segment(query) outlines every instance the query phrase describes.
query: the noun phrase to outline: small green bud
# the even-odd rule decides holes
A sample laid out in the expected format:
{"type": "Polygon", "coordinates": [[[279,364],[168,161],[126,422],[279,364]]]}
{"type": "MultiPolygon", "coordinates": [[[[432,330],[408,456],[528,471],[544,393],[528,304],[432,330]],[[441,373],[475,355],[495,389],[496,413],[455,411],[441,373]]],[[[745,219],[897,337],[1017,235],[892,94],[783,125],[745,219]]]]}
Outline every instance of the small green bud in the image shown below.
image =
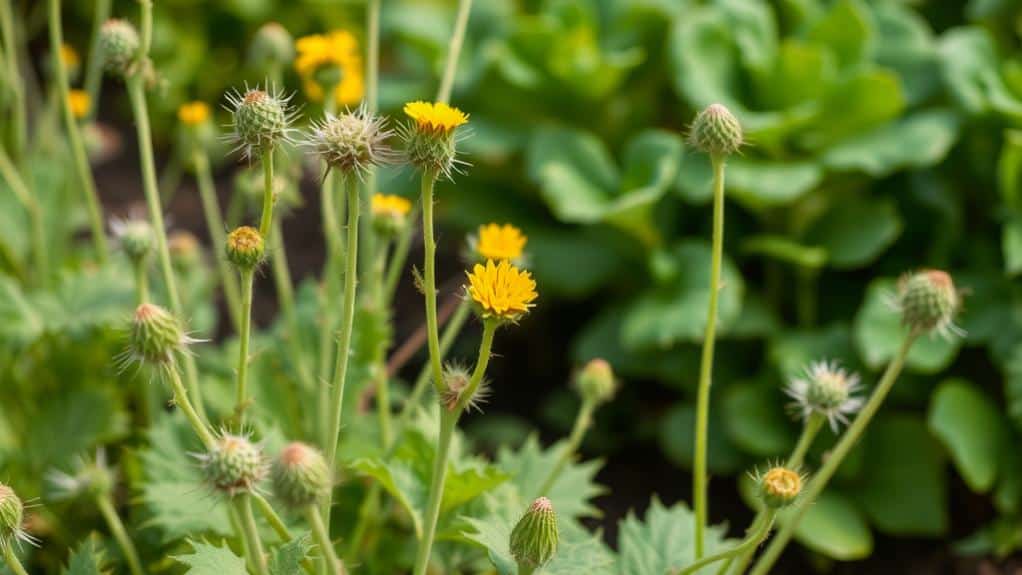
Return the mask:
{"type": "Polygon", "coordinates": [[[744,143],[742,126],[736,118],[723,104],[711,104],[697,115],[692,124],[688,138],[690,145],[708,154],[726,156],[736,153],[744,143]]]}
{"type": "Polygon", "coordinates": [[[259,231],[251,226],[241,226],[232,231],[227,237],[226,254],[229,261],[240,269],[245,270],[251,270],[261,262],[264,254],[264,241],[259,231]]]}
{"type": "Polygon", "coordinates": [[[10,487],[0,482],[0,545],[6,545],[16,540],[26,540],[23,529],[24,507],[22,501],[10,487]]]}
{"type": "Polygon", "coordinates": [[[256,88],[248,90],[242,96],[235,92],[227,97],[232,110],[232,139],[237,143],[237,149],[242,150],[244,157],[248,158],[265,153],[283,142],[289,141],[290,124],[293,120],[293,115],[288,106],[288,98],[256,88]]]}
{"type": "Polygon", "coordinates": [[[292,442],[285,447],[273,465],[272,476],[275,494],[288,505],[296,509],[320,502],[328,496],[333,484],[330,470],[323,456],[318,450],[300,442],[292,442]]]}
{"type": "Polygon", "coordinates": [[[612,399],[616,391],[617,384],[611,365],[603,359],[596,358],[589,361],[577,375],[575,379],[575,387],[583,400],[597,404],[602,404],[612,399]]]}
{"type": "Polygon", "coordinates": [[[142,363],[164,366],[172,363],[176,353],[185,349],[186,345],[193,341],[184,332],[179,321],[169,312],[156,304],[144,303],[136,308],[130,336],[130,356],[142,363]]]}
{"type": "Polygon", "coordinates": [[[919,334],[935,331],[943,335],[956,331],[952,321],[960,306],[960,297],[949,274],[939,270],[924,270],[902,278],[898,285],[897,306],[902,311],[902,324],[919,334]]]}
{"type": "Polygon", "coordinates": [[[369,114],[366,108],[362,107],[354,111],[337,115],[327,114],[323,120],[313,124],[307,145],[332,169],[337,169],[346,174],[364,174],[371,166],[393,163],[397,157],[385,141],[394,133],[386,127],[386,120],[381,117],[369,114]]]}
{"type": "Polygon", "coordinates": [[[280,24],[276,22],[269,22],[260,27],[253,39],[250,51],[250,59],[255,66],[261,69],[268,69],[276,66],[281,67],[289,64],[295,58],[295,50],[294,41],[290,33],[280,24]]]}
{"type": "Polygon", "coordinates": [[[510,538],[510,551],[520,568],[535,569],[544,565],[549,562],[556,552],[559,540],[559,535],[556,516],[551,501],[545,497],[541,497],[535,500],[513,529],[510,538]]]}
{"type": "Polygon", "coordinates": [[[94,459],[81,458],[75,461],[72,472],[68,473],[58,471],[54,471],[47,474],[47,478],[54,490],[54,499],[72,499],[78,497],[86,497],[93,499],[98,496],[109,494],[113,489],[116,482],[113,470],[107,466],[105,451],[99,450],[94,459]]]}
{"type": "Polygon", "coordinates": [[[771,509],[781,509],[793,503],[801,492],[804,479],[795,471],[782,467],[773,467],[757,478],[760,497],[765,505],[771,509]]]}
{"type": "Polygon", "coordinates": [[[168,248],[174,267],[180,270],[186,271],[194,269],[202,263],[202,250],[198,240],[194,235],[187,231],[181,230],[176,230],[168,236],[168,248]]]}
{"type": "Polygon", "coordinates": [[[130,219],[126,220],[115,220],[111,225],[114,233],[126,255],[135,263],[145,260],[155,247],[156,239],[153,228],[148,221],[140,219],[130,219]]]}
{"type": "Polygon", "coordinates": [[[132,67],[140,49],[140,39],[137,31],[134,26],[125,20],[117,19],[110,19],[103,24],[100,31],[99,46],[103,56],[104,68],[113,75],[124,77],[132,74],[132,67]]]}
{"type": "Polygon", "coordinates": [[[259,447],[251,442],[247,437],[228,433],[224,433],[207,453],[198,456],[203,465],[203,471],[207,482],[216,490],[232,496],[237,493],[252,491],[268,474],[268,466],[259,447]]]}

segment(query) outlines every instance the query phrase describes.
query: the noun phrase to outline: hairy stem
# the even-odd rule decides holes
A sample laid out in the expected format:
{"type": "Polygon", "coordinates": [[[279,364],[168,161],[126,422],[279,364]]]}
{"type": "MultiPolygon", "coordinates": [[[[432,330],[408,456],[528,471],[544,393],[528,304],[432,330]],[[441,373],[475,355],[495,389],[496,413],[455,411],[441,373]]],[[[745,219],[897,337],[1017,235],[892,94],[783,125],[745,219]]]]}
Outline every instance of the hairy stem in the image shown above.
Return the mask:
{"type": "Polygon", "coordinates": [[[677,572],[677,575],[689,575],[696,572],[700,569],[715,562],[730,558],[738,555],[751,549],[754,550],[768,535],[773,524],[774,518],[776,514],[776,510],[771,510],[767,512],[766,519],[759,528],[748,535],[741,543],[730,549],[701,559],[681,570],[677,572]]]}
{"type": "Polygon", "coordinates": [[[318,508],[314,505],[310,505],[305,508],[305,513],[311,529],[314,539],[318,545],[326,562],[331,575],[340,574],[344,572],[343,564],[336,554],[325,523],[323,518],[318,508]]]}
{"type": "Polygon", "coordinates": [[[448,53],[442,78],[438,93],[438,102],[449,102],[457,67],[458,60],[463,43],[472,5],[472,0],[459,0],[458,9],[454,28],[449,42],[448,53]]]}
{"type": "MultiPolygon", "coordinates": [[[[430,365],[426,364],[421,369],[414,383],[412,391],[406,400],[399,415],[396,427],[399,433],[407,424],[417,407],[421,406],[421,400],[430,382],[430,365]]],[[[471,303],[467,299],[461,301],[449,320],[439,343],[441,363],[464,326],[471,312],[471,303]]]]}
{"type": "Polygon", "coordinates": [[[134,575],[143,575],[144,573],[137,551],[124,526],[115,508],[109,493],[103,493],[96,497],[97,505],[126,560],[130,571],[134,575]]]}
{"type": "Polygon", "coordinates": [[[199,416],[188,397],[188,392],[182,382],[176,366],[170,365],[164,370],[167,375],[171,385],[175,404],[180,408],[185,415],[193,429],[206,448],[209,449],[215,445],[215,439],[207,427],[203,419],[199,416]]]}
{"type": "Polygon", "coordinates": [[[267,568],[266,557],[259,534],[252,508],[250,494],[244,493],[233,497],[233,503],[237,506],[240,516],[243,530],[253,559],[255,570],[258,575],[270,575],[267,568]]]}
{"type": "Polygon", "coordinates": [[[244,428],[246,411],[248,407],[247,380],[249,357],[249,349],[251,329],[251,317],[254,271],[250,269],[244,269],[239,272],[242,292],[241,313],[241,325],[239,333],[239,351],[237,363],[237,379],[236,384],[235,417],[239,431],[244,428]]]}
{"type": "Polygon", "coordinates": [[[436,245],[434,237],[433,211],[434,205],[433,197],[436,178],[436,173],[432,171],[426,171],[422,173],[421,188],[423,219],[424,257],[424,266],[423,289],[425,300],[427,327],[427,335],[431,374],[435,389],[440,392],[445,389],[442,374],[442,368],[437,319],[437,297],[435,273],[436,245]]]}
{"type": "Polygon", "coordinates": [[[262,210],[259,231],[265,242],[271,231],[271,227],[273,220],[274,192],[274,158],[273,148],[269,147],[263,154],[262,159],[264,179],[264,189],[262,210]]]}
{"type": "Polygon", "coordinates": [[[584,400],[579,410],[567,442],[562,451],[555,465],[548,474],[536,496],[546,496],[567,465],[574,457],[583,439],[586,432],[592,424],[592,417],[596,407],[596,402],[592,400],[584,400]]]}
{"type": "Polygon", "coordinates": [[[208,158],[204,151],[197,149],[192,156],[192,163],[195,170],[196,180],[207,228],[212,242],[218,270],[223,289],[229,315],[236,330],[241,330],[241,300],[238,282],[232,271],[225,254],[226,238],[226,225],[219,204],[208,158]]]}

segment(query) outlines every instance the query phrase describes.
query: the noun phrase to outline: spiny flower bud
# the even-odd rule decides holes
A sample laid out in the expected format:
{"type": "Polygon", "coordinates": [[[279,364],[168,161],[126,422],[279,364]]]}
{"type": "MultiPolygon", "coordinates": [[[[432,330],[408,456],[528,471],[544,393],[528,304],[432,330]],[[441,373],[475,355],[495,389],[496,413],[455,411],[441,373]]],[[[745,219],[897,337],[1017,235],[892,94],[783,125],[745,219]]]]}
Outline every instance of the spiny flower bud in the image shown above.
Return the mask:
{"type": "Polygon", "coordinates": [[[266,69],[276,66],[283,66],[288,64],[295,58],[295,49],[293,37],[282,25],[276,22],[269,22],[260,27],[253,39],[250,51],[250,58],[253,64],[262,69],[266,69]]]}
{"type": "Polygon", "coordinates": [[[858,374],[848,372],[833,361],[818,361],[810,364],[805,370],[803,376],[793,378],[785,389],[785,393],[795,400],[792,407],[802,419],[807,419],[814,414],[821,415],[828,420],[833,431],[837,432],[839,423],[848,423],[847,416],[856,412],[862,407],[863,399],[852,395],[861,387],[858,374]]]}
{"type": "Polygon", "coordinates": [[[781,509],[793,503],[801,492],[804,478],[797,472],[783,467],[778,466],[770,469],[757,478],[759,494],[764,504],[771,509],[781,509]]]}
{"type": "Polygon", "coordinates": [[[156,240],[152,226],[144,219],[116,219],[111,222],[111,228],[122,249],[132,262],[138,263],[143,261],[153,250],[156,240]]]}
{"type": "Polygon", "coordinates": [[[290,142],[290,127],[294,119],[294,114],[289,105],[290,97],[285,97],[278,91],[272,89],[265,91],[258,88],[246,90],[243,95],[235,91],[227,96],[230,110],[232,114],[232,131],[230,138],[236,145],[235,151],[241,150],[243,157],[248,158],[266,153],[282,142],[290,142]]]}
{"type": "Polygon", "coordinates": [[[688,140],[690,144],[697,149],[712,155],[726,156],[736,153],[744,143],[742,127],[736,117],[722,104],[711,104],[697,115],[691,126],[688,140]]]}
{"type": "Polygon", "coordinates": [[[918,333],[936,332],[947,337],[950,332],[958,332],[952,321],[960,306],[960,297],[949,274],[939,270],[925,270],[902,277],[899,283],[896,303],[902,314],[902,324],[918,333]]]}
{"type": "MultiPolygon", "coordinates": [[[[449,411],[454,410],[467,392],[471,382],[470,372],[463,366],[456,364],[449,364],[444,366],[443,375],[443,391],[440,395],[440,404],[449,411]]],[[[488,391],[488,387],[485,381],[482,381],[466,404],[467,409],[479,409],[480,404],[486,402],[488,391]]]]}
{"type": "Polygon", "coordinates": [[[408,160],[420,169],[432,171],[449,179],[463,162],[457,159],[457,144],[459,140],[456,133],[457,129],[468,122],[468,115],[456,108],[443,103],[432,103],[417,101],[408,103],[404,107],[404,112],[411,121],[400,128],[400,136],[405,142],[408,160]]]}
{"type": "Polygon", "coordinates": [[[251,270],[261,262],[264,254],[264,241],[259,231],[251,226],[241,226],[229,233],[226,242],[226,254],[229,261],[242,270],[251,270]]]}
{"type": "Polygon", "coordinates": [[[285,447],[273,465],[272,476],[275,494],[290,507],[299,508],[314,504],[326,498],[329,494],[332,487],[332,479],[329,467],[319,451],[301,442],[292,442],[285,447]]]}
{"type": "Polygon", "coordinates": [[[140,49],[140,39],[137,31],[134,26],[125,20],[117,19],[109,19],[101,27],[99,42],[100,49],[103,56],[104,68],[112,74],[119,76],[127,76],[131,74],[131,69],[140,49]]]}
{"type": "Polygon", "coordinates": [[[23,526],[24,520],[24,504],[11,487],[0,482],[0,549],[5,548],[16,542],[23,542],[35,545],[39,543],[33,537],[26,533],[23,526]]]}
{"type": "Polygon", "coordinates": [[[392,163],[396,160],[396,153],[387,145],[386,140],[393,135],[393,131],[386,128],[386,119],[369,114],[364,106],[354,111],[336,115],[327,113],[323,120],[313,123],[307,146],[311,148],[330,169],[337,169],[346,174],[364,174],[371,166],[392,163]]]}
{"type": "Polygon", "coordinates": [[[169,312],[156,304],[144,303],[136,308],[130,336],[129,359],[162,366],[172,363],[177,352],[184,351],[187,345],[194,341],[186,335],[179,321],[169,312]]]}
{"type": "Polygon", "coordinates": [[[520,569],[525,568],[534,569],[542,566],[549,562],[556,552],[559,540],[559,535],[556,516],[551,501],[545,497],[541,497],[535,500],[513,529],[510,536],[510,550],[520,569]]]}
{"type": "Polygon", "coordinates": [[[252,491],[268,474],[268,466],[258,445],[253,444],[247,437],[224,432],[216,441],[212,448],[196,457],[202,462],[204,475],[208,483],[215,489],[233,497],[236,493],[252,491]]]}
{"type": "Polygon", "coordinates": [[[584,401],[596,404],[602,404],[613,398],[617,386],[614,374],[611,366],[607,361],[600,358],[596,358],[589,361],[580,372],[576,375],[575,382],[576,389],[584,401]]]}

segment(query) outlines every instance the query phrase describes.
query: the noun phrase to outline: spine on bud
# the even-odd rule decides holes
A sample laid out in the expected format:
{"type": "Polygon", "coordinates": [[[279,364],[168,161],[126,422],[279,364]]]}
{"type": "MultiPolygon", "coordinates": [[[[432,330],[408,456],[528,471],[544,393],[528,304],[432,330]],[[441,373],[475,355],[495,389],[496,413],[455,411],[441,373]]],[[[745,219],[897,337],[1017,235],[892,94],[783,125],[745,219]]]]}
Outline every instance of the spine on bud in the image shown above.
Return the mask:
{"type": "Polygon", "coordinates": [[[548,498],[540,497],[534,501],[513,529],[510,538],[510,548],[512,555],[519,566],[519,573],[531,573],[549,562],[556,552],[559,541],[559,536],[556,517],[552,504],[548,498]]]}

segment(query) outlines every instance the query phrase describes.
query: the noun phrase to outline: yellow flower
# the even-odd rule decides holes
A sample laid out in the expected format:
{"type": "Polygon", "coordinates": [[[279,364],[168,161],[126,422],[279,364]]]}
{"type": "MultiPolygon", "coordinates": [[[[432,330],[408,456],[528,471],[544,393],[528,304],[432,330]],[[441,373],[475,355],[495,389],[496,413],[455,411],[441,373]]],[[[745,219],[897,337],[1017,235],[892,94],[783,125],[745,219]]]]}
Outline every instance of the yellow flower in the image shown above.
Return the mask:
{"type": "Polygon", "coordinates": [[[483,259],[504,260],[502,259],[515,260],[521,258],[528,238],[516,227],[510,224],[499,225],[495,223],[490,223],[479,228],[475,244],[475,250],[483,259]]]}
{"type": "Polygon", "coordinates": [[[411,202],[407,199],[398,195],[376,194],[372,197],[371,205],[372,213],[377,216],[384,216],[396,218],[402,218],[408,214],[412,206],[411,202]]]}
{"type": "Polygon", "coordinates": [[[513,321],[522,314],[527,312],[538,295],[535,290],[536,284],[529,272],[520,270],[507,260],[502,260],[496,265],[493,260],[487,260],[486,265],[476,264],[471,272],[467,273],[469,281],[468,293],[481,308],[483,318],[495,318],[503,320],[513,321]]]}
{"type": "Polygon", "coordinates": [[[76,50],[70,44],[62,44],[60,51],[60,55],[63,62],[68,69],[69,73],[73,73],[80,65],[80,57],[76,50]]]}
{"type": "Polygon", "coordinates": [[[419,129],[432,132],[440,132],[447,134],[456,128],[468,122],[468,115],[457,108],[441,102],[437,103],[432,103],[421,101],[415,101],[404,104],[404,113],[416,122],[419,129]]]}
{"type": "Polygon", "coordinates": [[[299,38],[296,43],[297,56],[295,60],[295,68],[302,80],[304,90],[308,98],[314,101],[321,101],[324,96],[324,91],[317,78],[317,73],[328,67],[336,67],[339,71],[339,81],[332,92],[337,105],[356,105],[362,98],[364,90],[362,67],[357,41],[353,35],[346,31],[337,30],[324,35],[312,35],[299,38]]]}
{"type": "Polygon", "coordinates": [[[91,107],[91,99],[88,93],[82,90],[70,90],[68,97],[68,101],[72,112],[75,118],[80,119],[84,118],[89,114],[91,107]]]}
{"type": "Polygon", "coordinates": [[[180,122],[186,126],[193,127],[201,125],[207,122],[211,113],[208,105],[200,101],[193,101],[181,105],[178,109],[177,115],[180,122]]]}

